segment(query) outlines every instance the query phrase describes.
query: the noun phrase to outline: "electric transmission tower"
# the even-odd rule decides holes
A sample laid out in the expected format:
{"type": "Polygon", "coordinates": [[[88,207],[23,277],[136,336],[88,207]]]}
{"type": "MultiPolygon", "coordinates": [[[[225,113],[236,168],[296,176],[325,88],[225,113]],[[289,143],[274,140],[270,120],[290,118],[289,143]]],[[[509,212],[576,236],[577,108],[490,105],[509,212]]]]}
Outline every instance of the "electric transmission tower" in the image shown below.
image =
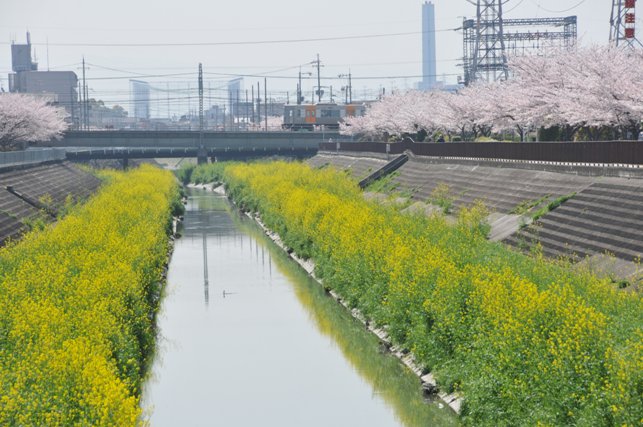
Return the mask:
{"type": "Polygon", "coordinates": [[[637,46],[643,46],[640,41],[636,38],[635,25],[636,19],[635,10],[636,0],[612,0],[612,9],[610,21],[610,43],[617,47],[621,46],[629,48],[633,48],[637,46]]]}
{"type": "Polygon", "coordinates": [[[510,0],[466,0],[476,6],[476,20],[471,22],[472,28],[464,28],[465,34],[465,75],[469,77],[469,81],[482,80],[491,82],[508,78],[508,70],[503,25],[503,18],[502,7],[510,0]]]}
{"type": "Polygon", "coordinates": [[[468,85],[476,81],[485,81],[490,82],[507,79],[509,75],[507,60],[508,55],[517,56],[532,54],[544,48],[558,47],[563,48],[572,48],[576,45],[577,35],[577,16],[572,16],[553,18],[527,18],[507,19],[503,18],[503,6],[510,0],[466,0],[470,3],[476,5],[477,11],[476,19],[464,19],[463,24],[463,49],[464,83],[468,85]]]}

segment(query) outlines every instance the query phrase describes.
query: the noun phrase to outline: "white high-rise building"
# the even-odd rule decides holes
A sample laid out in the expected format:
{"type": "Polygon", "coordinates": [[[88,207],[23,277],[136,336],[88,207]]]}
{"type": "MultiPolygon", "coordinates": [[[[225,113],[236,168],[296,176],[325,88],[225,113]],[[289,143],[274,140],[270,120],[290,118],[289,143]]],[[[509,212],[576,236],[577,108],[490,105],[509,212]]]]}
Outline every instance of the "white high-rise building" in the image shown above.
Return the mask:
{"type": "Polygon", "coordinates": [[[130,90],[132,106],[131,111],[133,111],[133,118],[150,120],[150,87],[148,82],[137,80],[130,80],[130,90]]]}
{"type": "Polygon", "coordinates": [[[435,7],[433,3],[429,1],[425,1],[422,6],[422,71],[423,79],[419,86],[423,90],[431,90],[436,84],[436,60],[435,15],[435,7]]]}

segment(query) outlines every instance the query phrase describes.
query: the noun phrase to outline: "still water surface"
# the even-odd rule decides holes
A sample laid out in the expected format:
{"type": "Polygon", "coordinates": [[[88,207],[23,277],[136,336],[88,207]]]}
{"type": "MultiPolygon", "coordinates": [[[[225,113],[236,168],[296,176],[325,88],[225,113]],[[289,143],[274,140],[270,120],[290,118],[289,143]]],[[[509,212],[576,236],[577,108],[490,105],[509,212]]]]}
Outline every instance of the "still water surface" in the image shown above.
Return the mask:
{"type": "Polygon", "coordinates": [[[398,426],[457,425],[456,417],[446,408],[422,400],[418,378],[411,374],[393,357],[381,350],[378,341],[333,300],[246,217],[238,214],[225,198],[204,190],[191,190],[181,237],[177,240],[168,275],[168,283],[158,319],[160,337],[156,356],[143,395],[143,405],[153,426],[398,426]]]}

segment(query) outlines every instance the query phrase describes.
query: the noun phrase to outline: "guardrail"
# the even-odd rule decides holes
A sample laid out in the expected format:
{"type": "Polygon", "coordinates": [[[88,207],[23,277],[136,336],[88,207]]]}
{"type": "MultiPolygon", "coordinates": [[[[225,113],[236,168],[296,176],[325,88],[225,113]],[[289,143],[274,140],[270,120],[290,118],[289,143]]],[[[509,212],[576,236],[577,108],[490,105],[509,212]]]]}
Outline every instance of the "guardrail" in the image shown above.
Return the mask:
{"type": "Polygon", "coordinates": [[[643,165],[643,142],[631,141],[553,142],[509,143],[488,142],[482,143],[469,142],[447,143],[417,143],[405,141],[397,143],[352,142],[320,143],[320,150],[342,152],[369,152],[396,155],[402,154],[407,150],[418,156],[480,160],[496,160],[529,161],[557,163],[571,163],[601,165],[638,166],[643,165]]]}

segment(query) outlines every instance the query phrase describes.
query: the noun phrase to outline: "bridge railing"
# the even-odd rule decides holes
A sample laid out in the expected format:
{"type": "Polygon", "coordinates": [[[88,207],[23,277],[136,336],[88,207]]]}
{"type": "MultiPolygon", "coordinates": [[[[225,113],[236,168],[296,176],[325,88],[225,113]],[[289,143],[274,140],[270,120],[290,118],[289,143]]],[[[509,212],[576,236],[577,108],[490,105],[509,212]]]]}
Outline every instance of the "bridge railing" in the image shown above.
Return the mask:
{"type": "Polygon", "coordinates": [[[70,131],[66,133],[60,141],[49,142],[40,146],[77,147],[124,147],[128,148],[151,147],[198,147],[202,145],[208,148],[224,148],[235,149],[240,147],[255,148],[300,148],[311,147],[317,148],[319,143],[329,139],[338,139],[338,133],[330,133],[294,132],[289,131],[279,132],[205,132],[202,136],[199,132],[189,131],[113,131],[91,132],[70,131]]]}
{"type": "Polygon", "coordinates": [[[407,150],[416,155],[443,158],[452,158],[482,160],[506,160],[607,165],[643,165],[643,142],[633,141],[550,142],[514,143],[497,143],[493,142],[479,143],[472,142],[444,143],[415,143],[408,141],[396,143],[386,143],[364,142],[355,143],[341,142],[325,142],[320,144],[320,150],[342,152],[369,152],[396,155],[401,154],[407,150]]]}

